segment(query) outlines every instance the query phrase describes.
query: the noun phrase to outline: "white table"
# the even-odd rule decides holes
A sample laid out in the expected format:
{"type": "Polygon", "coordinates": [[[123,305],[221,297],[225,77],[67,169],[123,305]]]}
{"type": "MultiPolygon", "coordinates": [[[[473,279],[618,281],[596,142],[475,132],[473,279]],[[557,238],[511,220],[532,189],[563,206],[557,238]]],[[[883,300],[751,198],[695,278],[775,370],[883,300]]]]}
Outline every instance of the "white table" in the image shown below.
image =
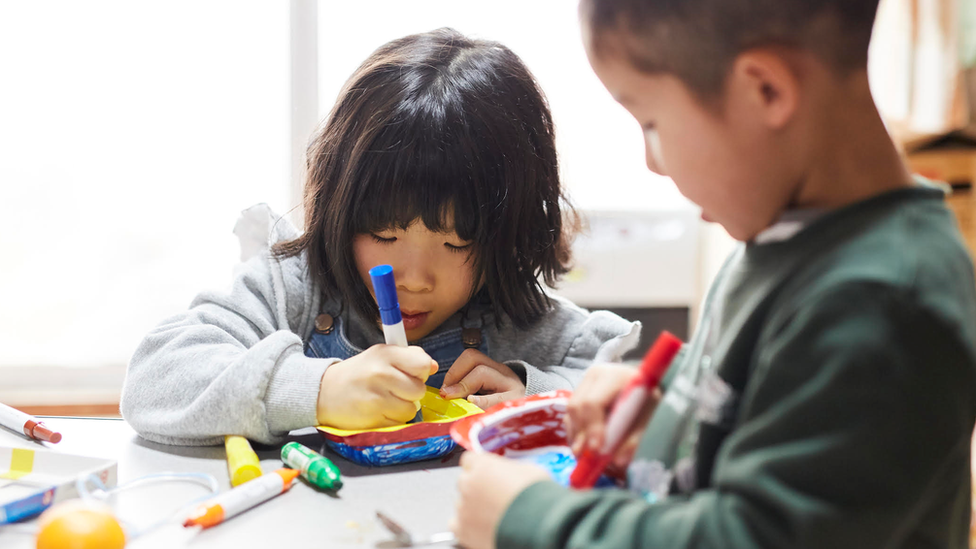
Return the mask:
{"type": "MultiPolygon", "coordinates": [[[[290,491],[216,527],[201,532],[191,538],[185,547],[278,547],[292,544],[296,547],[395,547],[391,535],[375,520],[375,510],[381,510],[408,527],[416,537],[445,531],[454,510],[459,450],[444,458],[400,466],[373,468],[359,466],[324,449],[321,436],[307,429],[289,437],[325,454],[341,469],[344,486],[336,495],[318,491],[298,479],[290,491]]],[[[63,439],[58,445],[42,444],[58,452],[114,459],[118,461],[118,482],[122,483],[149,474],[163,472],[200,472],[212,474],[219,482],[222,491],[230,488],[223,447],[189,447],[161,445],[139,438],[124,420],[68,418],[44,418],[45,424],[62,433],[63,439]]],[[[139,488],[120,494],[114,506],[120,517],[138,524],[150,524],[177,510],[188,501],[207,493],[206,489],[192,484],[176,483],[139,488]]],[[[0,547],[5,549],[34,548],[34,538],[24,533],[24,526],[11,529],[0,528],[0,547]]],[[[269,472],[281,467],[280,448],[255,446],[263,471],[269,472]]],[[[39,445],[0,427],[0,445],[33,448],[39,445]]],[[[152,545],[154,535],[150,534],[135,541],[132,546],[152,545]]],[[[156,538],[172,537],[174,528],[157,531],[156,538]]]]}

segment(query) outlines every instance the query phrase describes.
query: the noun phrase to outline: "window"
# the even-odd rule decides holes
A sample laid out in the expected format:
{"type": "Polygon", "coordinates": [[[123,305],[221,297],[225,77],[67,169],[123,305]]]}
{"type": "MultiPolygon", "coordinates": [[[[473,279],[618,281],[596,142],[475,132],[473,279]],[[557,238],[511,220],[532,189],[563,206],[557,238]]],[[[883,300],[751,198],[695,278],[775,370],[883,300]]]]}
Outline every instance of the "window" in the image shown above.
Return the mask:
{"type": "Polygon", "coordinates": [[[580,37],[576,2],[564,0],[529,1],[521,0],[497,0],[490,3],[431,0],[404,2],[375,0],[371,1],[319,3],[319,58],[320,116],[327,115],[345,81],[366,57],[385,42],[406,35],[449,26],[471,37],[500,41],[519,55],[536,77],[549,100],[555,123],[563,178],[575,205],[586,210],[688,210],[692,208],[667,179],[650,173],[644,163],[643,137],[637,124],[624,109],[615,103],[589,67],[580,37]]]}
{"type": "MultiPolygon", "coordinates": [[[[200,289],[227,286],[239,251],[232,230],[240,210],[260,201],[282,212],[294,205],[289,192],[289,15],[287,2],[179,1],[164,2],[10,2],[0,4],[0,264],[0,400],[15,400],[9,389],[37,381],[18,381],[25,369],[57,367],[82,369],[108,368],[121,372],[141,337],[162,319],[185,308],[200,289]]],[[[110,386],[117,396],[121,374],[115,373],[110,386]]],[[[70,382],[46,376],[45,382],[66,385],[70,382]]]]}

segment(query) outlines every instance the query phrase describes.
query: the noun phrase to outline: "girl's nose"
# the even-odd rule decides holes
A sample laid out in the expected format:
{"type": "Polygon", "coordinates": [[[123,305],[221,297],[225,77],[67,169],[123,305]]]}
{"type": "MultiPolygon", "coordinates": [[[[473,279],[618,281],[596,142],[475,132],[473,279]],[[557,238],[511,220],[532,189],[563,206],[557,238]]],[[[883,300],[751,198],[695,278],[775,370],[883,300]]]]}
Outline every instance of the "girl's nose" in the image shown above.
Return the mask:
{"type": "Polygon", "coordinates": [[[429,263],[419,254],[405,259],[395,269],[395,277],[398,291],[402,291],[414,293],[420,293],[432,291],[434,284],[434,280],[433,271],[430,267],[429,263]]]}

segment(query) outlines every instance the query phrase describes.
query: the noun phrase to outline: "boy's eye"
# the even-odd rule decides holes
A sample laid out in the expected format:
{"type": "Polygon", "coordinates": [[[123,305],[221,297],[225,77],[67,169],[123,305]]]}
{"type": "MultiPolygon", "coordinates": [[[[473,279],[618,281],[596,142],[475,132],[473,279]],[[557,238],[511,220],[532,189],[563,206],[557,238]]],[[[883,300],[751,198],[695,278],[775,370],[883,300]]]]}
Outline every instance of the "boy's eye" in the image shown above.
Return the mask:
{"type": "Polygon", "coordinates": [[[464,245],[455,245],[445,241],[445,247],[447,247],[450,251],[458,253],[465,251],[471,248],[473,243],[469,243],[464,245]]]}
{"type": "Polygon", "coordinates": [[[380,243],[391,243],[397,241],[396,237],[383,237],[378,235],[374,233],[370,233],[370,235],[374,240],[375,242],[380,243]]]}

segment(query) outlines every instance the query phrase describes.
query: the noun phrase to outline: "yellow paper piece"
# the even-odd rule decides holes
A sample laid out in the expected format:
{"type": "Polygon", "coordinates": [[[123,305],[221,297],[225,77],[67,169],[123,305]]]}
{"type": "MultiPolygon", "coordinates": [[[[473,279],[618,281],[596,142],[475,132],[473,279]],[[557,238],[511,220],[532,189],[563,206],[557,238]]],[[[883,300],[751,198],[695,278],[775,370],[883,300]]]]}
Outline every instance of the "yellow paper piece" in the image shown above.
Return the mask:
{"type": "Polygon", "coordinates": [[[31,473],[33,468],[34,454],[33,450],[14,448],[12,451],[10,471],[4,473],[0,473],[0,478],[16,480],[21,478],[31,473]]]}

